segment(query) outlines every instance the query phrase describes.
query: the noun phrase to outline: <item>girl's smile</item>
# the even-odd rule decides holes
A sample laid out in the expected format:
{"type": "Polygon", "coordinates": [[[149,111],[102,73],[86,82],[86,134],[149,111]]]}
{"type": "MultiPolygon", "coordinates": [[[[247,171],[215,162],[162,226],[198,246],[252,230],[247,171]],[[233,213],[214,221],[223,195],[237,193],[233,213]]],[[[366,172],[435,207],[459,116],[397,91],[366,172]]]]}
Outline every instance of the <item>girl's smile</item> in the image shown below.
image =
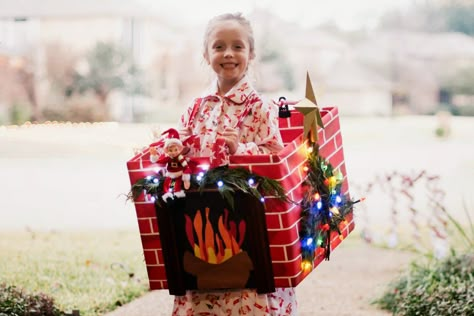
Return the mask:
{"type": "Polygon", "coordinates": [[[231,63],[224,63],[220,65],[225,69],[233,69],[239,66],[237,65],[239,64],[231,63]]]}

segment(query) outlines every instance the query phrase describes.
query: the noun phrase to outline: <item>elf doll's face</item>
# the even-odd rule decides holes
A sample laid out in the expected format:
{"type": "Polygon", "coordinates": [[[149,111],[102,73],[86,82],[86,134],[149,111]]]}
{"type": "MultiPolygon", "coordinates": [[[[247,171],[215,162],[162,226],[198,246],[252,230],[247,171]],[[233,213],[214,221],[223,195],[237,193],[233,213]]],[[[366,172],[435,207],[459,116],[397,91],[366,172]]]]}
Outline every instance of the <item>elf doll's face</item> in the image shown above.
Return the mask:
{"type": "Polygon", "coordinates": [[[181,147],[176,144],[171,144],[166,148],[166,152],[169,157],[173,158],[177,157],[180,153],[182,149],[181,147]]]}

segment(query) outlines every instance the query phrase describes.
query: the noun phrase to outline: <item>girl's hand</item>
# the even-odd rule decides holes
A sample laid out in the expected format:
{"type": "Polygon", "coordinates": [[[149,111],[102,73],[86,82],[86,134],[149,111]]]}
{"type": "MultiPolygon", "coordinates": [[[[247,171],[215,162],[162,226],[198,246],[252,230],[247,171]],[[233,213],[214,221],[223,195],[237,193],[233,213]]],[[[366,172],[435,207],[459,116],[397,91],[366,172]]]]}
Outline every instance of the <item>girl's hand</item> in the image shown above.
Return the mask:
{"type": "Polygon", "coordinates": [[[229,148],[229,152],[232,156],[237,150],[238,146],[238,133],[236,129],[230,128],[226,128],[223,133],[221,137],[222,138],[224,139],[226,144],[229,148]]]}
{"type": "Polygon", "coordinates": [[[179,130],[178,132],[181,137],[186,137],[191,135],[192,133],[192,131],[191,127],[188,127],[180,129],[179,130]]]}

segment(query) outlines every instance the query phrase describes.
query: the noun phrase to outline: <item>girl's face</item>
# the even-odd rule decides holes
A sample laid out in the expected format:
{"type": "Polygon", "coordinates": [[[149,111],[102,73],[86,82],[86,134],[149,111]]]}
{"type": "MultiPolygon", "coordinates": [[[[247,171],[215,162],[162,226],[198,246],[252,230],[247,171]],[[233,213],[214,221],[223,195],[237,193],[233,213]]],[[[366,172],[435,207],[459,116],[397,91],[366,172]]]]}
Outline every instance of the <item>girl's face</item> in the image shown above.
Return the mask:
{"type": "Polygon", "coordinates": [[[250,47],[247,33],[244,27],[238,21],[229,20],[227,21],[218,22],[209,35],[207,48],[204,57],[217,75],[219,86],[219,94],[226,94],[245,74],[247,70],[249,62],[254,57],[250,51],[250,47]]]}

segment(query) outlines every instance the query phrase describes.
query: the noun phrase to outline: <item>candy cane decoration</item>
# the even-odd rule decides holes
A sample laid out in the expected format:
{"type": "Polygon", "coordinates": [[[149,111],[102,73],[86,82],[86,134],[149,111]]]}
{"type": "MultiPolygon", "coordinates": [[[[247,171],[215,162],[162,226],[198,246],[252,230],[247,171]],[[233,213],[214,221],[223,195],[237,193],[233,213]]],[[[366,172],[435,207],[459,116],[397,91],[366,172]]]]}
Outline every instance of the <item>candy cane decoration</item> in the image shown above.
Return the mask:
{"type": "Polygon", "coordinates": [[[428,223],[431,230],[431,238],[435,256],[439,258],[445,257],[447,255],[448,247],[448,240],[447,227],[448,223],[443,205],[443,202],[445,194],[443,190],[439,189],[438,185],[439,177],[437,176],[427,177],[426,187],[431,196],[428,202],[433,211],[433,216],[429,218],[428,223]]]}
{"type": "MultiPolygon", "coordinates": [[[[362,223],[358,222],[358,225],[361,225],[361,231],[362,229],[361,235],[365,242],[371,244],[374,240],[374,235],[371,229],[370,217],[369,214],[368,207],[366,203],[362,203],[358,209],[357,215],[357,219],[362,221],[362,223]]],[[[385,182],[378,176],[376,176],[375,180],[367,184],[365,188],[356,184],[350,186],[353,188],[357,188],[356,191],[360,192],[360,196],[366,197],[370,195],[373,189],[377,187],[383,188],[385,182]]]]}
{"type": "MultiPolygon", "coordinates": [[[[414,175],[399,174],[395,171],[391,173],[387,173],[384,177],[376,176],[374,181],[368,183],[365,190],[365,196],[369,197],[375,187],[380,188],[383,192],[389,196],[391,204],[390,213],[391,225],[388,234],[387,242],[389,247],[394,247],[398,246],[399,236],[398,228],[400,224],[399,219],[400,214],[398,208],[399,196],[405,197],[408,201],[408,209],[410,212],[410,225],[413,230],[412,234],[414,247],[420,251],[422,248],[421,229],[422,217],[420,212],[416,209],[415,204],[416,197],[413,192],[416,188],[417,183],[424,181],[428,197],[428,206],[430,213],[427,220],[427,224],[430,231],[432,246],[436,257],[440,258],[446,255],[448,248],[448,239],[447,228],[448,222],[443,202],[445,195],[444,191],[439,188],[439,176],[429,176],[424,170],[414,175]]],[[[368,244],[373,242],[369,216],[366,204],[361,204],[362,212],[360,217],[363,221],[362,233],[364,239],[368,244]]]]}
{"type": "MultiPolygon", "coordinates": [[[[359,210],[361,210],[356,213],[358,214],[357,218],[361,226],[361,234],[364,241],[369,244],[373,242],[373,238],[372,234],[370,230],[370,218],[368,215],[368,209],[366,203],[361,203],[359,210]]],[[[355,191],[363,193],[359,196],[368,196],[372,190],[373,184],[369,182],[366,188],[361,188],[363,187],[356,185],[358,184],[351,185],[352,188],[356,188],[355,191]]]]}
{"type": "Polygon", "coordinates": [[[398,202],[397,195],[397,191],[394,184],[395,180],[398,175],[396,171],[391,174],[387,174],[385,178],[388,190],[388,194],[391,201],[391,225],[387,242],[389,247],[392,248],[397,247],[399,239],[398,230],[399,223],[398,219],[397,200],[398,202]]]}
{"type": "Polygon", "coordinates": [[[422,248],[420,227],[418,223],[420,222],[418,210],[414,207],[415,199],[413,195],[409,191],[413,189],[415,183],[423,177],[426,171],[421,171],[418,176],[414,177],[405,176],[401,175],[402,179],[402,187],[400,191],[402,195],[404,195],[408,200],[408,208],[411,213],[410,222],[413,227],[413,241],[414,245],[417,250],[421,250],[422,248]]]}

